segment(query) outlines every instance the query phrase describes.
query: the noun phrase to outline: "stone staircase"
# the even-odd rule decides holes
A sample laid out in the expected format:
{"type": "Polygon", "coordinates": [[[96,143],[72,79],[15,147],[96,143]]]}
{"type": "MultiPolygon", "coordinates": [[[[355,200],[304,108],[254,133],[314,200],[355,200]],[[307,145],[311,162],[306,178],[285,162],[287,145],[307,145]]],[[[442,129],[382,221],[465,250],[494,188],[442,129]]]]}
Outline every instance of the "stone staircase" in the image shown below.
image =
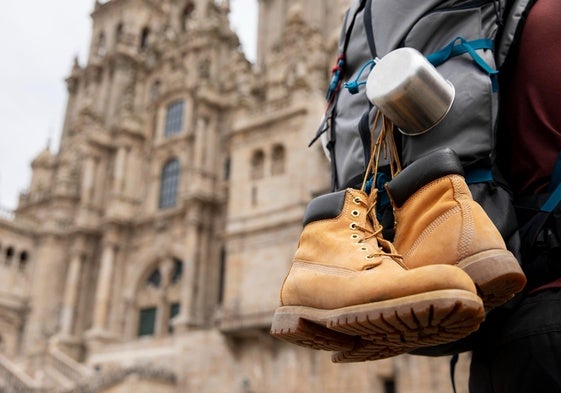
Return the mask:
{"type": "Polygon", "coordinates": [[[82,365],[64,353],[54,346],[50,346],[49,350],[44,357],[42,370],[33,377],[26,373],[24,369],[25,368],[0,354],[0,392],[5,393],[53,393],[70,391],[81,384],[90,379],[94,375],[94,371],[82,365]]]}
{"type": "Polygon", "coordinates": [[[73,389],[78,385],[89,379],[94,375],[94,371],[73,359],[55,346],[51,344],[46,359],[46,365],[45,369],[46,373],[57,388],[56,391],[65,391],[73,389]]]}
{"type": "Polygon", "coordinates": [[[41,360],[42,368],[35,373],[34,378],[25,372],[25,367],[11,360],[0,354],[0,393],[97,393],[104,392],[121,383],[134,374],[137,378],[162,382],[169,388],[177,385],[177,377],[174,372],[166,369],[161,369],[146,365],[138,365],[114,369],[103,372],[97,372],[76,361],[52,344],[41,360]]]}
{"type": "Polygon", "coordinates": [[[0,392],[11,393],[40,393],[44,391],[40,383],[36,381],[23,371],[23,369],[13,362],[1,354],[0,355],[0,392]]]}

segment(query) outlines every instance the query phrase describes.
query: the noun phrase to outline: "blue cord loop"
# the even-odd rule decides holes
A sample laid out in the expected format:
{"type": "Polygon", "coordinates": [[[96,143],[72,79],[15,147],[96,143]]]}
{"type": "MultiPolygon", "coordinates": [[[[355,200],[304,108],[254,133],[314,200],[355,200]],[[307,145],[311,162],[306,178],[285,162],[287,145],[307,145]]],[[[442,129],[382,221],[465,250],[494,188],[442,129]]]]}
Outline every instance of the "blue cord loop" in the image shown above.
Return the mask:
{"type": "Polygon", "coordinates": [[[479,39],[468,41],[463,37],[459,36],[453,40],[446,46],[440,50],[426,56],[427,60],[436,67],[442,64],[452,57],[467,53],[471,56],[475,63],[485,72],[491,77],[493,93],[498,91],[498,71],[487,64],[483,58],[477,54],[476,50],[481,49],[486,49],[493,50],[494,44],[491,39],[479,39]]]}
{"type": "MultiPolygon", "coordinates": [[[[498,71],[487,64],[483,58],[475,50],[486,49],[493,50],[494,46],[492,39],[479,39],[468,41],[464,38],[460,36],[453,40],[446,46],[440,50],[426,56],[427,60],[436,67],[442,64],[452,57],[468,53],[474,61],[476,65],[489,75],[491,79],[493,92],[498,92],[498,71]]],[[[370,65],[370,72],[379,60],[377,57],[376,59],[371,59],[364,63],[358,73],[355,79],[344,84],[344,87],[352,94],[358,94],[360,86],[366,85],[366,81],[359,81],[366,68],[370,65]]]]}
{"type": "Polygon", "coordinates": [[[359,81],[363,73],[368,66],[370,66],[370,71],[369,69],[370,72],[379,59],[375,58],[377,59],[372,59],[363,64],[358,73],[356,78],[355,79],[344,84],[344,87],[353,95],[358,93],[359,91],[359,87],[366,84],[366,81],[359,81]]]}

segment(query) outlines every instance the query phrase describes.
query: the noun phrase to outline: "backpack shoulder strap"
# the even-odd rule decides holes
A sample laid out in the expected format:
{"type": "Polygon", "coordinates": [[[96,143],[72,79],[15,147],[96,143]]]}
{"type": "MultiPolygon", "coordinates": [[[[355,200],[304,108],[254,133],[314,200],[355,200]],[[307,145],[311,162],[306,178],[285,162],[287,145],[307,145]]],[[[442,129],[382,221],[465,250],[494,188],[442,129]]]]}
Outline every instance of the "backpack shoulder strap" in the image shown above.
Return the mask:
{"type": "Polygon", "coordinates": [[[506,63],[508,58],[512,55],[512,48],[515,47],[520,37],[521,31],[530,9],[537,0],[509,0],[507,4],[505,12],[506,16],[505,20],[500,32],[499,37],[496,43],[495,57],[497,68],[499,69],[506,63]]]}
{"type": "Polygon", "coordinates": [[[372,0],[367,0],[365,5],[364,18],[364,24],[366,36],[372,57],[374,60],[377,56],[377,51],[374,38],[372,22],[372,0]]]}

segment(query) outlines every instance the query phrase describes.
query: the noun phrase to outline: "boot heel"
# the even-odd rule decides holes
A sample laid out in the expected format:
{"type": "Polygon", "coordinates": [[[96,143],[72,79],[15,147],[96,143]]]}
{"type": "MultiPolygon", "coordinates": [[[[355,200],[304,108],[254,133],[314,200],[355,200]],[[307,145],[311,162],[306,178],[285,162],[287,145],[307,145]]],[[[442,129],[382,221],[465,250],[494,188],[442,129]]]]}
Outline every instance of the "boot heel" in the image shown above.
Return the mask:
{"type": "Polygon", "coordinates": [[[459,262],[457,266],[464,270],[472,279],[477,287],[478,295],[482,298],[486,311],[503,304],[514,296],[514,294],[522,290],[526,283],[526,278],[517,260],[510,251],[497,249],[485,251],[471,256],[459,262]]]}
{"type": "Polygon", "coordinates": [[[301,308],[286,306],[278,309],[273,316],[273,320],[270,331],[271,335],[288,342],[317,350],[336,351],[346,351],[350,350],[356,345],[357,337],[352,336],[331,330],[326,327],[302,317],[302,314],[291,310],[301,308]]]}

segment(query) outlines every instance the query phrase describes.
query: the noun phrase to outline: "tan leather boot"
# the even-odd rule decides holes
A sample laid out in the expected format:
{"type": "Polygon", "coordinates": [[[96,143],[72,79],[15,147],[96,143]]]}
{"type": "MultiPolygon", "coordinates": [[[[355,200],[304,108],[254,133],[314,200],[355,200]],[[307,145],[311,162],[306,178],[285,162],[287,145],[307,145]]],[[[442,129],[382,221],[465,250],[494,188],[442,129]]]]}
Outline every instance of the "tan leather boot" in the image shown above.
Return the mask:
{"type": "Polygon", "coordinates": [[[416,268],[433,264],[446,264],[458,266],[471,276],[487,309],[503,304],[524,287],[526,279],[516,258],[507,250],[500,233],[479,204],[474,201],[463,176],[463,170],[459,159],[452,150],[447,149],[434,152],[412,163],[385,186],[394,209],[395,221],[395,237],[393,243],[396,248],[403,256],[405,265],[409,268],[416,268]]]}
{"type": "Polygon", "coordinates": [[[304,226],[291,268],[282,286],[280,295],[281,305],[275,312],[271,329],[272,335],[292,343],[316,349],[339,351],[333,361],[343,361],[352,357],[356,348],[362,360],[393,356],[419,347],[456,340],[476,330],[484,317],[484,308],[471,279],[461,269],[447,265],[433,265],[411,270],[406,269],[390,243],[381,239],[379,223],[373,222],[370,214],[376,194],[371,195],[371,200],[361,191],[349,189],[319,197],[311,201],[306,210],[304,226]],[[368,351],[364,351],[365,340],[368,341],[368,351]]]}

